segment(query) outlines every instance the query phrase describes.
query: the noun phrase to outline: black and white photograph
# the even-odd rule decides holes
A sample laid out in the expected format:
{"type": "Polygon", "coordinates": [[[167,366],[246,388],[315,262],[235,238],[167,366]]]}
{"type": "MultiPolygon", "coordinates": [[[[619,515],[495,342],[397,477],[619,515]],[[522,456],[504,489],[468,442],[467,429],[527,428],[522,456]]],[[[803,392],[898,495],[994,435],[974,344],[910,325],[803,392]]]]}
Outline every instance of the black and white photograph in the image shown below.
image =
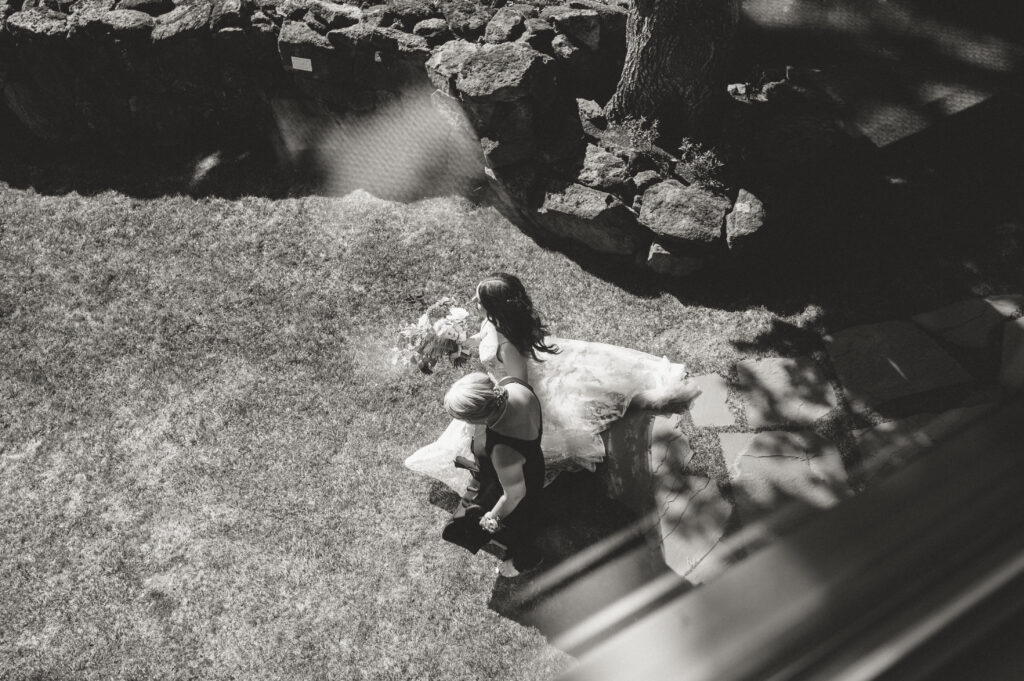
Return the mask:
{"type": "Polygon", "coordinates": [[[0,0],[0,681],[1022,681],[1024,675],[1024,19],[1014,0],[0,0]]]}

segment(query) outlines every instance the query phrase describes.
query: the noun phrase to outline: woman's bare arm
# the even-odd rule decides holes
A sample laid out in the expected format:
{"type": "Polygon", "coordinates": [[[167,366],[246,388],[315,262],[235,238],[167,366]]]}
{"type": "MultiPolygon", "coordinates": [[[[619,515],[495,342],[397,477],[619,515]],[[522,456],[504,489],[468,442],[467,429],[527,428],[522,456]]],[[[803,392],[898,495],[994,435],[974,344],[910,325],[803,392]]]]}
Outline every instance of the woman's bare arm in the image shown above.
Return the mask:
{"type": "Polygon", "coordinates": [[[526,485],[523,468],[524,457],[514,449],[505,445],[499,444],[494,446],[491,456],[503,493],[490,512],[499,521],[511,514],[526,495],[526,485]]]}

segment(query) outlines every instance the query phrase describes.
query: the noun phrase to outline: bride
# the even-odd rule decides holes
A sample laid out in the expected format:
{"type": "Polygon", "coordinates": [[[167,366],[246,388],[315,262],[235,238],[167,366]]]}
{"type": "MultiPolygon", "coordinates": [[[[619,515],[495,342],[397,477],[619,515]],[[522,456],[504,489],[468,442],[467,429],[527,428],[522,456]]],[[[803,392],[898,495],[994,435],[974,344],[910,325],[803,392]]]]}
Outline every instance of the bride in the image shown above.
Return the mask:
{"type": "MultiPolygon", "coordinates": [[[[545,425],[541,444],[547,469],[586,469],[592,471],[605,457],[605,445],[601,435],[631,407],[656,410],[683,406],[699,394],[699,388],[686,375],[686,367],[646,353],[602,343],[550,338],[521,281],[512,274],[496,273],[479,282],[473,300],[482,319],[480,332],[474,337],[482,364],[495,383],[508,375],[532,385],[541,405],[545,425]]],[[[460,492],[466,478],[453,467],[456,456],[468,456],[475,427],[458,420],[452,422],[437,441],[418,450],[404,462],[410,469],[435,477],[460,492]]]]}

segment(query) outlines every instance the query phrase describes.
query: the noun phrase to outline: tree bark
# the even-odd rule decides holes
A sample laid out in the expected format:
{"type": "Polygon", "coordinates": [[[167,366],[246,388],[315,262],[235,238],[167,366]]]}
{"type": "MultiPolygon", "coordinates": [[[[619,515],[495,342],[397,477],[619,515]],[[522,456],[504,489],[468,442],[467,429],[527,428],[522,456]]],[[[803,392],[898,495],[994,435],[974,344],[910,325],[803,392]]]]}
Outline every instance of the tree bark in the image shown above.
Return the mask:
{"type": "Polygon", "coordinates": [[[609,120],[644,119],[650,123],[657,122],[661,138],[675,142],[683,136],[700,136],[711,128],[717,104],[725,99],[725,84],[718,73],[727,49],[734,35],[739,16],[740,0],[634,0],[627,21],[627,51],[624,68],[615,93],[605,108],[609,120]]]}

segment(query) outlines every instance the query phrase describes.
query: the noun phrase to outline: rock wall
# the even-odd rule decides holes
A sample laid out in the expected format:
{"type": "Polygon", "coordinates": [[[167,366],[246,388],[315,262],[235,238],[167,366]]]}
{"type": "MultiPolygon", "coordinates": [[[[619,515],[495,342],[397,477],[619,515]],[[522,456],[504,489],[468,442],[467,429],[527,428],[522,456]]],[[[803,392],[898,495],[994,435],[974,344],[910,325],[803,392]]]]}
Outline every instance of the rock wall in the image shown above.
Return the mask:
{"type": "Polygon", "coordinates": [[[556,238],[629,259],[670,277],[692,274],[709,259],[742,245],[763,223],[763,209],[749,191],[730,198],[710,191],[675,169],[677,160],[633,149],[628,139],[607,132],[600,107],[613,93],[625,54],[625,8],[596,0],[490,6],[475,0],[393,0],[377,5],[299,0],[0,0],[0,85],[5,103],[34,134],[49,141],[100,140],[118,144],[171,145],[205,131],[264,132],[273,128],[280,101],[314,101],[337,113],[372,113],[397,100],[420,99],[443,113],[451,125],[479,141],[479,156],[496,188],[534,229],[556,238]]]}
{"type": "Polygon", "coordinates": [[[492,44],[517,41],[551,53],[581,96],[607,96],[614,88],[615,63],[622,63],[624,23],[600,23],[594,10],[557,6],[542,11],[533,5],[509,5],[498,9],[470,0],[394,0],[378,5],[327,2],[319,0],[0,0],[0,83],[4,102],[35,135],[51,141],[93,140],[136,141],[146,144],[175,144],[185,136],[217,126],[263,127],[273,118],[269,101],[283,97],[311,97],[338,111],[369,111],[396,97],[429,93],[432,89],[423,67],[433,48],[454,39],[492,44]]]}

